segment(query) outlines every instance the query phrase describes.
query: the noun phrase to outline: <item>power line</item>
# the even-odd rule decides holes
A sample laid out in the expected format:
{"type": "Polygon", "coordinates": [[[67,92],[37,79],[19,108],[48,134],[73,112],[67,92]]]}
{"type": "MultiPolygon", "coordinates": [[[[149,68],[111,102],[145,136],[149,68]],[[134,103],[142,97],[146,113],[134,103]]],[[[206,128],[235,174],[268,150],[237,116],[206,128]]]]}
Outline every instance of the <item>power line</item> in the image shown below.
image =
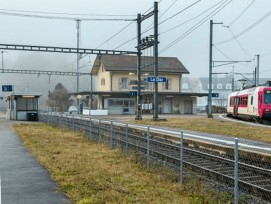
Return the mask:
{"type": "Polygon", "coordinates": [[[229,25],[229,27],[233,24],[247,11],[252,5],[256,0],[253,0],[240,14],[240,15],[235,18],[229,25]]]}
{"type": "Polygon", "coordinates": [[[111,40],[123,31],[130,26],[130,25],[134,23],[135,22],[132,22],[130,23],[124,27],[119,31],[109,38],[100,44],[100,45],[95,48],[96,49],[97,49],[103,45],[110,40],[111,40]]]}
{"type": "Polygon", "coordinates": [[[250,55],[244,48],[240,42],[236,37],[233,32],[230,28],[231,27],[227,27],[233,37],[241,49],[247,56],[248,58],[252,58],[250,55]]]}
{"type": "Polygon", "coordinates": [[[111,14],[80,14],[70,13],[54,12],[49,12],[35,11],[21,10],[5,9],[0,9],[0,11],[16,12],[27,13],[31,13],[46,14],[53,15],[51,14],[56,15],[63,15],[80,16],[102,16],[109,17],[107,16],[116,17],[118,16],[121,17],[125,16],[130,17],[134,17],[134,15],[123,15],[117,14],[119,15],[111,14]]]}
{"type": "MultiPolygon", "coordinates": [[[[178,15],[189,8],[201,1],[202,0],[199,0],[197,1],[185,8],[175,14],[168,18],[158,24],[159,25],[174,17],[178,15]]],[[[117,49],[126,44],[132,41],[137,38],[137,37],[138,36],[134,37],[128,40],[115,48],[113,49],[117,49]]],[[[151,30],[152,29],[154,28],[152,27],[150,28],[151,25],[147,27],[148,28],[141,33],[143,34],[151,30]]],[[[176,1],[174,1],[166,10],[160,17],[166,12],[171,8],[169,7],[172,7],[176,1]]],[[[159,1],[159,4],[161,1],[163,0],[159,1]]],[[[148,12],[150,10],[149,8],[148,12]]]]}
{"type": "Polygon", "coordinates": [[[202,0],[199,0],[195,2],[183,9],[173,15],[159,23],[158,25],[160,25],[165,22],[171,19],[180,14],[186,10],[190,8],[201,1],[202,0]]]}
{"type": "Polygon", "coordinates": [[[206,16],[201,20],[193,26],[183,34],[179,37],[170,43],[159,52],[162,53],[170,48],[175,45],[176,45],[176,43],[180,41],[190,34],[198,28],[204,23],[215,15],[223,9],[234,0],[230,0],[228,3],[228,0],[222,2],[216,9],[206,16]]]}
{"type": "Polygon", "coordinates": [[[5,15],[21,17],[39,18],[46,19],[68,20],[72,20],[72,21],[76,20],[85,21],[133,21],[136,19],[120,18],[77,18],[66,17],[54,16],[46,16],[30,14],[24,14],[20,13],[8,12],[0,11],[0,15],[5,15]]]}
{"type": "Polygon", "coordinates": [[[193,20],[194,20],[204,14],[209,11],[215,7],[223,1],[225,0],[221,0],[221,1],[212,6],[204,11],[198,15],[184,22],[183,22],[180,24],[169,29],[165,31],[160,33],[160,35],[164,34],[173,30],[193,20]]]}
{"type": "MultiPolygon", "coordinates": [[[[271,15],[271,11],[270,11],[267,13],[258,20],[249,26],[239,33],[240,34],[235,35],[235,38],[237,38],[249,31],[260,23],[271,15]]],[[[230,41],[234,39],[234,37],[220,42],[218,43],[215,44],[217,45],[223,44],[230,41]]]]}

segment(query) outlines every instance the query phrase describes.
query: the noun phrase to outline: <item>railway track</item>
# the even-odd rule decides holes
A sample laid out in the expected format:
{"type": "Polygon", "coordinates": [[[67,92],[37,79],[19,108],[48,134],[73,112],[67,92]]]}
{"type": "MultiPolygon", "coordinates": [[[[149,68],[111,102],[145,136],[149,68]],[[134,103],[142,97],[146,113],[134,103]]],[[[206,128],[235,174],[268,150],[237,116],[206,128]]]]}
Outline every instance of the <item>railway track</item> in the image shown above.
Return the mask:
{"type": "MultiPolygon", "coordinates": [[[[139,127],[122,123],[115,123],[111,121],[103,121],[95,119],[90,120],[60,117],[52,121],[60,126],[68,128],[74,131],[84,131],[89,138],[102,142],[109,143],[112,148],[117,147],[121,148],[125,151],[135,151],[139,152],[143,155],[148,155],[151,159],[162,163],[172,167],[178,170],[180,169],[181,162],[186,172],[190,169],[206,176],[227,184],[232,187],[234,186],[235,173],[234,151],[233,146],[227,146],[219,144],[210,144],[209,142],[196,140],[185,136],[184,132],[183,142],[182,157],[180,157],[181,153],[180,144],[180,137],[171,133],[166,134],[165,131],[161,132],[157,131],[157,128],[139,127]]],[[[239,150],[238,171],[238,185],[240,190],[262,198],[271,203],[271,153],[263,153],[241,149],[239,150]]],[[[43,120],[48,121],[48,117],[43,120]]]]}

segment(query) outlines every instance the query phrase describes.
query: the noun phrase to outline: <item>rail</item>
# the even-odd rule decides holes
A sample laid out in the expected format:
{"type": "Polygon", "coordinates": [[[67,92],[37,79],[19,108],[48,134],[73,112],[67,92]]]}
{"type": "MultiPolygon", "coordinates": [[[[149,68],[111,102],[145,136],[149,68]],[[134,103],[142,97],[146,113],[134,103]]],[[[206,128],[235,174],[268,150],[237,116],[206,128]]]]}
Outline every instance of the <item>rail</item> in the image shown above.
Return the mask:
{"type": "Polygon", "coordinates": [[[98,141],[100,143],[108,143],[111,148],[121,148],[127,154],[131,151],[136,151],[146,158],[146,165],[148,169],[153,161],[160,162],[173,168],[180,171],[180,182],[183,183],[184,172],[189,169],[208,176],[213,179],[227,183],[229,187],[234,189],[235,199],[238,200],[239,190],[252,194],[265,200],[271,203],[271,145],[265,144],[265,146],[244,145],[238,146],[238,140],[234,138],[220,141],[217,137],[206,139],[201,135],[197,135],[187,132],[172,130],[167,130],[160,128],[130,124],[126,123],[72,115],[61,115],[41,114],[39,117],[40,121],[63,128],[68,130],[84,132],[89,139],[98,141]]]}

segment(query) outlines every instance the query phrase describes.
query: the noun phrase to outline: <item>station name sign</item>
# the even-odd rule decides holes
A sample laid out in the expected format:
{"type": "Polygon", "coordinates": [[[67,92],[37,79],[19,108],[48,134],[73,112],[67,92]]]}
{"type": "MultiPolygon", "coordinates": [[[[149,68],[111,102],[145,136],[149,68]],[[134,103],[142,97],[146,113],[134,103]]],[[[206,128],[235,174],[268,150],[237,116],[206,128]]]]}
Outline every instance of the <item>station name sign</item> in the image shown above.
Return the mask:
{"type": "Polygon", "coordinates": [[[167,82],[167,78],[165,77],[152,77],[154,76],[146,78],[148,79],[148,82],[165,82],[163,83],[167,82]]]}

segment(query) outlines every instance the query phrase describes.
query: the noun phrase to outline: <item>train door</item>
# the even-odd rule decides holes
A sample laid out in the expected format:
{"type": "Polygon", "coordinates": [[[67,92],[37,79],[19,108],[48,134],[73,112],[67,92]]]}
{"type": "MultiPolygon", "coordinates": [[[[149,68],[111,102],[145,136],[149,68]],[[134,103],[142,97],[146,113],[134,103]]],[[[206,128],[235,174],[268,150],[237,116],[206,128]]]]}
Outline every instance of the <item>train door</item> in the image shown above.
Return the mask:
{"type": "Polygon", "coordinates": [[[262,112],[262,105],[263,99],[262,101],[263,97],[262,98],[263,94],[259,92],[258,99],[258,109],[259,111],[258,112],[260,117],[261,117],[263,113],[262,112]]]}
{"type": "Polygon", "coordinates": [[[234,104],[233,115],[236,116],[237,116],[238,112],[238,111],[239,97],[237,96],[235,97],[234,98],[234,104]]]}

